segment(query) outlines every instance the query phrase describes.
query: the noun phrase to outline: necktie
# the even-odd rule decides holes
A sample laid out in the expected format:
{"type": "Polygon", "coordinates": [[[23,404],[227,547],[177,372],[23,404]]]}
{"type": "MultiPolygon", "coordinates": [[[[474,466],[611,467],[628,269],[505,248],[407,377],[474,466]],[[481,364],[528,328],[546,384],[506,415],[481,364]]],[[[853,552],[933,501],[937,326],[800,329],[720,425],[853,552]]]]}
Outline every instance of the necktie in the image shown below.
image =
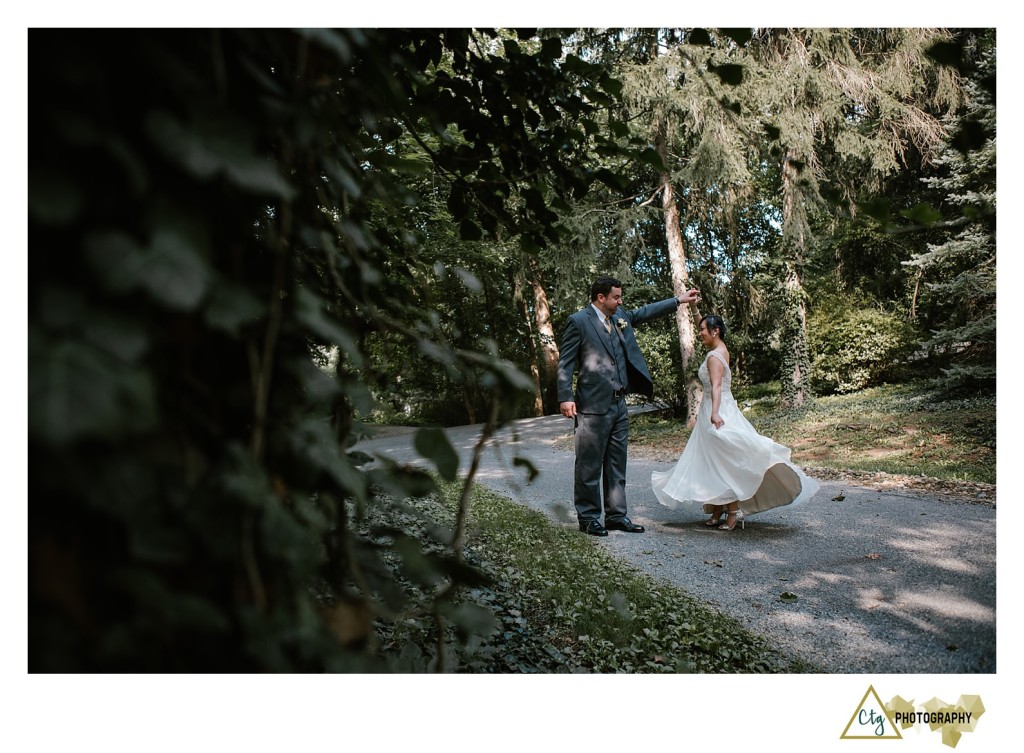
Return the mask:
{"type": "Polygon", "coordinates": [[[607,333],[611,334],[612,330],[612,326],[611,321],[609,317],[605,317],[604,321],[604,325],[607,333]]]}

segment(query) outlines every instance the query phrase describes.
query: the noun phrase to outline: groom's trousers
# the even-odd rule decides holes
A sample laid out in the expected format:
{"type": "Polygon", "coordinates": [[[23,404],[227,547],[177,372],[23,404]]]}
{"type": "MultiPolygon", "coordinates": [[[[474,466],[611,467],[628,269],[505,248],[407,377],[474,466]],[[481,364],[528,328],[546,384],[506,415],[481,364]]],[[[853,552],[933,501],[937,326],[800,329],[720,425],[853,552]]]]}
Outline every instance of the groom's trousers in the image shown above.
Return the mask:
{"type": "Polygon", "coordinates": [[[626,516],[627,508],[625,489],[628,436],[628,413],[625,397],[614,400],[609,410],[603,414],[577,413],[575,431],[575,455],[574,502],[580,524],[601,519],[603,497],[605,522],[620,520],[626,516]]]}

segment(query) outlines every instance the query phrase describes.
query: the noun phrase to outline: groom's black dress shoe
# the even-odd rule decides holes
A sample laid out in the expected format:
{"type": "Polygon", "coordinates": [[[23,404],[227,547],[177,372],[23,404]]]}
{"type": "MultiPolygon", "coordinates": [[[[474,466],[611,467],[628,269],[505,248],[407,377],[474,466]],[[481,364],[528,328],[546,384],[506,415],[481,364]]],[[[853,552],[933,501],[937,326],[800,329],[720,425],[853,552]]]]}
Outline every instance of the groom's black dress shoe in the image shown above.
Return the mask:
{"type": "Polygon", "coordinates": [[[620,530],[633,533],[640,533],[646,531],[643,526],[632,523],[628,517],[623,517],[625,518],[605,522],[606,529],[611,530],[620,530]]]}
{"type": "Polygon", "coordinates": [[[604,526],[597,519],[585,522],[580,522],[579,527],[580,531],[593,536],[599,536],[601,537],[608,536],[608,532],[604,526]]]}

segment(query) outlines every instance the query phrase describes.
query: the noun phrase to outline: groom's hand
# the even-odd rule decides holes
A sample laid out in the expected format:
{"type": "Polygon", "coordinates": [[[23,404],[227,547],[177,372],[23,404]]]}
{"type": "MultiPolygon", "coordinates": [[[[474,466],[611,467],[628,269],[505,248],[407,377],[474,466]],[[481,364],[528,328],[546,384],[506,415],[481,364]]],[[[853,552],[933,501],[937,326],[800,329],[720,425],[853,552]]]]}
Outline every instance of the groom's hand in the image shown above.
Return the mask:
{"type": "Polygon", "coordinates": [[[696,289],[692,289],[687,291],[677,298],[680,305],[694,303],[699,300],[699,291],[696,289]]]}
{"type": "Polygon", "coordinates": [[[567,401],[560,403],[560,411],[562,415],[568,418],[574,418],[577,414],[575,401],[567,401]]]}

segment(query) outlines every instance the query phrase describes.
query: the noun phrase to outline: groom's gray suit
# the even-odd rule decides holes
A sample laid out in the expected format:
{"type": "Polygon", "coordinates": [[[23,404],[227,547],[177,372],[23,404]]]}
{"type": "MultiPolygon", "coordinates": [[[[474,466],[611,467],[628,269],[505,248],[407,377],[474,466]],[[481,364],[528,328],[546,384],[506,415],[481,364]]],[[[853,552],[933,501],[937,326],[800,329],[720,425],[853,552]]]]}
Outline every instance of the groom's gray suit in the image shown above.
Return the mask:
{"type": "Polygon", "coordinates": [[[576,401],[574,502],[581,528],[593,521],[600,521],[603,491],[605,525],[626,519],[625,475],[627,462],[628,420],[625,399],[627,391],[652,397],[653,383],[633,330],[636,325],[674,312],[679,304],[677,298],[670,298],[629,311],[619,310],[611,317],[612,331],[608,334],[593,304],[570,316],[562,337],[557,379],[559,402],[576,401]],[[578,377],[574,395],[572,378],[578,370],[578,377]]]}

